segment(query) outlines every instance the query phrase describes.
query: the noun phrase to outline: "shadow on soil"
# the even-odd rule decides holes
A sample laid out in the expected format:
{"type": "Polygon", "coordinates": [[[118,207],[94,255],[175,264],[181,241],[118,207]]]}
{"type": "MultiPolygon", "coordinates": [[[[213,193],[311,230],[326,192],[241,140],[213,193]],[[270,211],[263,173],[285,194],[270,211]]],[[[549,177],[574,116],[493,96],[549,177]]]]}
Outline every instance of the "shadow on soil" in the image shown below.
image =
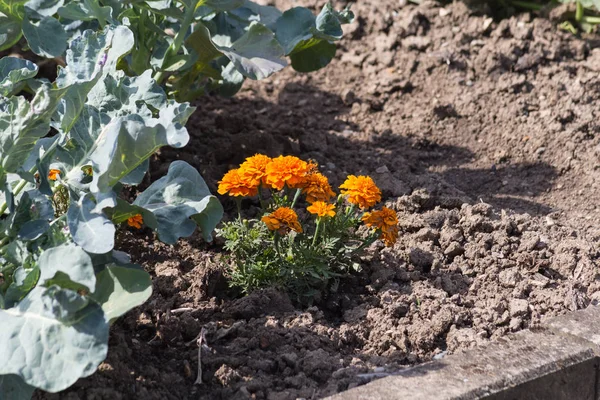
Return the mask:
{"type": "Polygon", "coordinates": [[[392,126],[382,132],[375,131],[372,127],[350,122],[353,108],[337,95],[321,91],[311,86],[293,83],[287,85],[278,95],[275,103],[264,100],[258,95],[250,100],[244,95],[233,98],[204,97],[188,125],[192,139],[187,147],[180,149],[164,149],[154,166],[158,171],[152,176],[159,177],[165,172],[170,160],[183,159],[199,169],[212,190],[216,190],[216,184],[227,170],[236,166],[249,156],[259,152],[270,155],[293,154],[317,160],[334,185],[339,185],[347,174],[369,174],[382,184],[387,198],[397,197],[425,187],[439,196],[459,196],[474,202],[482,200],[500,208],[508,208],[520,213],[546,214],[552,211],[548,206],[535,201],[536,196],[550,189],[557,173],[551,165],[543,163],[490,165],[490,169],[472,169],[465,166],[475,157],[468,148],[438,144],[422,136],[405,136],[392,126]],[[442,170],[434,173],[429,169],[442,170]]]}

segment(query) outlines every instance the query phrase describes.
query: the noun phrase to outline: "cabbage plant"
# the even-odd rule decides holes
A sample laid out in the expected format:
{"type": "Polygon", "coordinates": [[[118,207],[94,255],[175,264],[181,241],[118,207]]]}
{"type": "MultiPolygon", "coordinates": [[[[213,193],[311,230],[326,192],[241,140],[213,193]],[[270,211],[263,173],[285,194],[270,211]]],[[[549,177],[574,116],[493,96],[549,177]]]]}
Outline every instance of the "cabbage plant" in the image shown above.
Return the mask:
{"type": "Polygon", "coordinates": [[[165,92],[152,78],[152,68],[130,77],[117,67],[136,50],[136,34],[126,25],[106,25],[102,30],[86,30],[71,41],[55,83],[36,78],[37,66],[30,61],[11,57],[0,58],[0,399],[28,399],[36,388],[56,393],[72,385],[77,379],[90,375],[106,357],[109,328],[112,321],[149,298],[151,291],[151,277],[125,253],[115,250],[115,233],[122,224],[150,227],[164,243],[170,243],[192,234],[197,226],[206,240],[211,240],[211,234],[224,211],[195,168],[182,161],[172,162],[166,175],[153,183],[133,200],[121,196],[123,185],[138,185],[149,168],[149,159],[161,146],[182,147],[190,140],[185,123],[195,108],[168,98],[165,92]]]}
{"type": "Polygon", "coordinates": [[[260,5],[248,0],[133,0],[129,1],[105,0],[0,0],[0,50],[10,48],[24,35],[30,49],[38,55],[49,58],[62,56],[69,42],[88,29],[101,30],[108,25],[121,25],[129,27],[134,36],[134,51],[121,62],[120,68],[132,75],[151,70],[152,77],[167,88],[168,95],[181,101],[189,101],[210,90],[227,96],[237,92],[246,78],[257,80],[265,78],[285,67],[289,59],[293,68],[301,72],[309,72],[322,68],[332,60],[336,52],[335,41],[342,37],[342,24],[352,22],[353,14],[348,9],[337,12],[327,3],[317,17],[307,8],[298,7],[282,12],[273,7],[260,5]]]}
{"type": "Polygon", "coordinates": [[[116,319],[151,296],[151,277],[126,254],[115,249],[115,235],[121,225],[151,228],[163,242],[170,244],[199,230],[208,241],[224,211],[195,168],[182,161],[173,161],[166,174],[132,199],[122,195],[124,185],[140,185],[147,172],[150,158],[161,146],[184,147],[190,138],[184,125],[194,110],[187,102],[209,91],[231,96],[240,89],[245,79],[262,80],[290,64],[296,71],[309,72],[326,66],[337,52],[334,42],[342,38],[342,25],[354,19],[350,10],[336,11],[328,3],[317,16],[306,8],[296,7],[284,12],[246,0],[0,0],[0,52],[19,44],[43,58],[54,58],[59,68],[55,82],[37,77],[38,67],[30,61],[14,57],[0,58],[0,399],[27,399],[36,388],[51,392],[63,391],[78,379],[92,374],[106,357],[109,326],[116,319]]]}

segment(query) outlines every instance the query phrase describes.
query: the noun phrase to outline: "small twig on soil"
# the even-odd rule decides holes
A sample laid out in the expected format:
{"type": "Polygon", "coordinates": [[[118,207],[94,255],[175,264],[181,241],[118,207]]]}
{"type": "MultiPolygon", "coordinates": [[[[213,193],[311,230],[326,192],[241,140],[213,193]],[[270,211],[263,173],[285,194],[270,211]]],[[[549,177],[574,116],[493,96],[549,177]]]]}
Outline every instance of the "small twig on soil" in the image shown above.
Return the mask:
{"type": "Polygon", "coordinates": [[[195,338],[190,341],[186,343],[185,342],[186,346],[190,346],[198,342],[203,334],[203,331],[201,331],[195,338]]]}
{"type": "Polygon", "coordinates": [[[206,341],[206,331],[204,327],[201,330],[201,331],[197,340],[198,350],[198,371],[197,378],[194,383],[194,385],[200,385],[203,383],[202,380],[202,349],[205,345],[206,341]]]}
{"type": "Polygon", "coordinates": [[[194,311],[195,309],[191,307],[181,307],[183,308],[179,308],[171,310],[170,311],[171,314],[179,314],[190,311],[194,311]]]}
{"type": "Polygon", "coordinates": [[[148,340],[147,344],[151,344],[156,341],[159,340],[160,340],[160,336],[157,332],[153,338],[149,341],[148,340]]]}

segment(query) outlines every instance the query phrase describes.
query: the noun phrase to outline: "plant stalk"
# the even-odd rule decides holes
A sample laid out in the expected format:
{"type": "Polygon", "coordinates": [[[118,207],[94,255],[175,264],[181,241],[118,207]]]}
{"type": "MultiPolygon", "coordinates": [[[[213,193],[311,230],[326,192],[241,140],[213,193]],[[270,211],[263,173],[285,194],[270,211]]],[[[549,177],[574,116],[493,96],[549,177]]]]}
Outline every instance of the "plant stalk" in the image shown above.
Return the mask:
{"type": "Polygon", "coordinates": [[[52,221],[51,221],[49,225],[52,226],[59,222],[67,217],[67,214],[65,213],[56,218],[52,221]]]}
{"type": "Polygon", "coordinates": [[[377,240],[378,236],[376,231],[374,231],[362,244],[352,251],[352,254],[355,254],[361,251],[365,248],[369,246],[377,240]]]}
{"type": "Polygon", "coordinates": [[[576,11],[575,18],[576,22],[580,23],[583,21],[584,15],[584,9],[583,5],[580,1],[576,1],[576,11]]]}
{"type": "Polygon", "coordinates": [[[238,219],[240,223],[242,222],[241,211],[241,198],[237,197],[235,197],[236,206],[237,206],[238,219]]]}
{"type": "Polygon", "coordinates": [[[581,22],[590,24],[595,25],[596,25],[600,24],[600,17],[596,16],[583,16],[581,22]]]}
{"type": "Polygon", "coordinates": [[[301,193],[301,189],[297,189],[294,196],[291,206],[291,208],[295,208],[294,207],[301,193]]]}
{"type": "MultiPolygon", "coordinates": [[[[23,189],[26,186],[27,182],[25,179],[22,179],[15,188],[14,192],[13,193],[14,196],[18,195],[23,189]]],[[[1,207],[0,205],[0,215],[3,215],[4,213],[8,207],[8,201],[5,201],[1,207]]]]}
{"type": "Polygon", "coordinates": [[[281,254],[279,246],[280,236],[278,232],[275,232],[274,235],[274,239],[275,249],[277,254],[281,259],[281,254]]]}
{"type": "Polygon", "coordinates": [[[267,205],[263,198],[262,197],[262,182],[261,182],[258,187],[258,198],[262,209],[265,211],[267,210],[267,205]]]}
{"type": "Polygon", "coordinates": [[[319,232],[322,219],[321,217],[318,217],[316,221],[316,225],[315,232],[313,237],[312,246],[314,248],[316,244],[317,239],[319,232]]]}
{"type": "Polygon", "coordinates": [[[355,205],[353,204],[349,205],[351,206],[347,206],[345,212],[343,216],[343,223],[346,224],[353,213],[355,209],[355,205]]]}
{"type": "Polygon", "coordinates": [[[173,42],[167,51],[164,58],[161,66],[161,70],[155,74],[154,79],[159,85],[161,84],[165,74],[164,68],[165,69],[170,58],[178,53],[180,49],[183,44],[185,37],[193,21],[195,9],[192,7],[185,10],[187,11],[173,42]]]}

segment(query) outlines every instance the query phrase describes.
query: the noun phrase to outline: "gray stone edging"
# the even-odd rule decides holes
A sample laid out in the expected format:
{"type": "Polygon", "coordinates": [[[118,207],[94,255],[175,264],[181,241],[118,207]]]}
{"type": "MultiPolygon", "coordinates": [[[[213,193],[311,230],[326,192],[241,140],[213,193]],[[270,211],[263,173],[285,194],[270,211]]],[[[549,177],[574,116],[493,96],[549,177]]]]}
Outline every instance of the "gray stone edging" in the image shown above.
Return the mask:
{"type": "Polygon", "coordinates": [[[399,373],[335,395],[327,398],[333,400],[385,400],[396,399],[419,400],[455,400],[487,398],[501,400],[516,399],[549,400],[600,400],[598,381],[598,367],[600,359],[600,307],[591,306],[585,310],[574,312],[552,319],[539,328],[531,329],[507,336],[478,348],[469,350],[404,370],[399,373]]]}

